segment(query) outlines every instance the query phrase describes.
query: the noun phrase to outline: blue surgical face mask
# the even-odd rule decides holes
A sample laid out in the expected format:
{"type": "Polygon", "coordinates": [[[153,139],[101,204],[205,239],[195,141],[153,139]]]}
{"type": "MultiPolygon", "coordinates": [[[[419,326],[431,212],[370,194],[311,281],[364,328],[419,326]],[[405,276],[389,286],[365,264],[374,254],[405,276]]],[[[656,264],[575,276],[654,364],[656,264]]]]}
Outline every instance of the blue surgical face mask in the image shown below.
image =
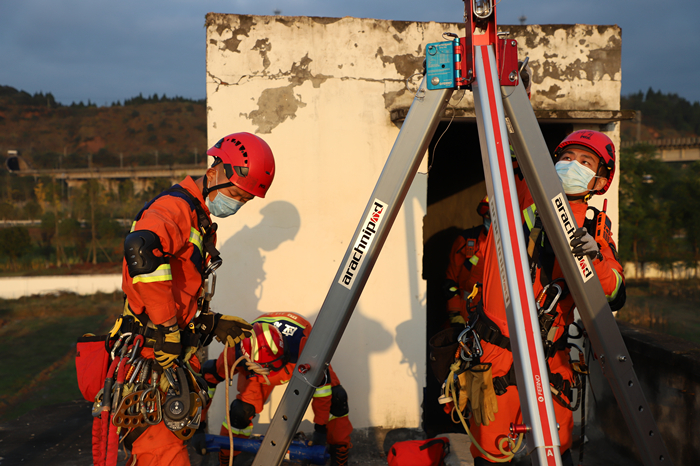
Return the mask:
{"type": "Polygon", "coordinates": [[[590,182],[596,175],[594,171],[584,166],[577,162],[572,160],[573,161],[561,161],[556,164],[555,168],[562,184],[565,194],[578,194],[590,191],[589,190],[588,186],[590,182]]]}
{"type": "Polygon", "coordinates": [[[235,214],[244,204],[244,203],[218,192],[213,201],[210,201],[209,196],[207,196],[205,202],[212,215],[219,218],[225,218],[235,214]]]}
{"type": "Polygon", "coordinates": [[[487,232],[489,231],[491,223],[491,219],[489,217],[485,217],[484,220],[483,224],[487,232]]]}

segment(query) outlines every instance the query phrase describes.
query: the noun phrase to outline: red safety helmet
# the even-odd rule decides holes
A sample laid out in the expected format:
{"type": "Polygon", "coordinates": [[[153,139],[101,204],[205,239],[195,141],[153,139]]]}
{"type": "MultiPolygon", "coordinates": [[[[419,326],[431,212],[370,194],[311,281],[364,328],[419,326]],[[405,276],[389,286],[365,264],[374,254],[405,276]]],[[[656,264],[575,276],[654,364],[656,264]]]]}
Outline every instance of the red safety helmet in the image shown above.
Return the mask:
{"type": "Polygon", "coordinates": [[[282,369],[288,361],[288,351],[286,347],[284,337],[277,327],[272,324],[261,322],[255,322],[251,331],[252,335],[244,340],[240,343],[242,352],[252,361],[272,371],[278,371],[282,369]]]}
{"type": "Polygon", "coordinates": [[[264,198],[274,178],[275,170],[275,163],[273,154],[268,144],[262,138],[250,133],[242,132],[228,135],[223,138],[207,151],[207,155],[220,159],[224,166],[226,175],[232,184],[257,197],[264,198]]]}
{"type": "Polygon", "coordinates": [[[556,159],[563,151],[563,149],[570,145],[580,145],[588,148],[599,157],[602,163],[608,168],[609,172],[607,182],[603,188],[596,193],[600,194],[604,194],[609,188],[613,180],[615,172],[615,148],[611,139],[606,135],[600,132],[592,130],[579,130],[568,135],[557,147],[554,153],[556,159]]]}
{"type": "Polygon", "coordinates": [[[485,196],[479,203],[477,207],[477,212],[481,217],[485,217],[488,215],[490,215],[489,210],[489,201],[488,196],[485,196]]]}

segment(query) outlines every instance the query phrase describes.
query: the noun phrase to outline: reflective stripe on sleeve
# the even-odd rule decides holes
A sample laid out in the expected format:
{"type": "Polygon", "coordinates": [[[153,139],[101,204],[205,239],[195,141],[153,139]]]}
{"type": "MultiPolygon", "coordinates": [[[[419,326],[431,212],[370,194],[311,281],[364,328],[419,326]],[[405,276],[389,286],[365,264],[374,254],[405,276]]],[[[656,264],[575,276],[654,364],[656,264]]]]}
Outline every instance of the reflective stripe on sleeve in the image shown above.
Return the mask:
{"type": "Polygon", "coordinates": [[[614,269],[612,269],[616,279],[616,284],[615,288],[611,294],[609,295],[605,294],[608,301],[612,301],[616,298],[619,291],[623,282],[622,278],[618,271],[614,269]]]}
{"type": "Polygon", "coordinates": [[[133,278],[132,284],[141,283],[148,283],[164,281],[172,281],[172,273],[170,264],[161,264],[153,273],[138,275],[133,278]]]}
{"type": "Polygon", "coordinates": [[[330,396],[332,395],[331,385],[327,384],[316,389],[313,395],[313,398],[318,398],[330,396]]]}

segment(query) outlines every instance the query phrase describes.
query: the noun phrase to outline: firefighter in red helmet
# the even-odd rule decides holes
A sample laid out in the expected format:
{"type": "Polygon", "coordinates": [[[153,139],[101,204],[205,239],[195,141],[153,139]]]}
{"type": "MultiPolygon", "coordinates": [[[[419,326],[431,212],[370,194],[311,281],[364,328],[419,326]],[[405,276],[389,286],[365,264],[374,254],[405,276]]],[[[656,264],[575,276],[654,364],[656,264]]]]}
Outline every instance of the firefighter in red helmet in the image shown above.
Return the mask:
{"type": "MultiPolygon", "coordinates": [[[[274,387],[288,383],[312,328],[311,324],[299,314],[288,312],[262,314],[253,321],[252,335],[235,347],[226,349],[229,370],[237,359],[244,355],[245,364],[240,364],[234,369],[238,376],[238,394],[229,407],[230,427],[234,437],[247,438],[252,434],[253,418],[261,412],[274,387]]],[[[324,381],[316,388],[311,406],[314,414],[314,425],[313,444],[330,445],[331,466],[347,466],[351,446],[350,435],[353,429],[348,416],[349,412],[348,396],[330,365],[326,371],[324,381]]],[[[209,360],[203,366],[202,371],[212,394],[218,383],[224,380],[226,371],[223,351],[217,360],[209,360]]],[[[229,450],[221,450],[219,454],[220,465],[225,466],[229,464],[229,450]]],[[[224,420],[220,435],[228,435],[229,427],[224,420]]],[[[240,453],[234,450],[234,457],[240,453]]]]}
{"type": "MultiPolygon", "coordinates": [[[[573,411],[579,407],[576,400],[580,395],[585,374],[570,360],[569,326],[573,323],[575,304],[564,280],[562,272],[537,213],[535,204],[515,160],[514,161],[517,188],[523,224],[533,275],[534,293],[543,312],[539,318],[543,343],[559,433],[563,465],[573,465],[571,453],[573,422],[573,411]]],[[[489,233],[485,254],[483,309],[472,322],[474,330],[480,337],[483,354],[470,372],[483,389],[475,391],[477,401],[472,407],[473,415],[469,425],[476,441],[485,451],[486,455],[472,444],[471,450],[477,466],[505,460],[498,448],[498,441],[508,436],[511,423],[522,424],[522,418],[514,370],[496,250],[493,233],[489,233]]],[[[611,236],[594,238],[596,221],[601,212],[587,204],[591,196],[607,192],[615,175],[615,148],[609,137],[599,131],[582,130],[571,133],[554,150],[555,167],[579,229],[574,234],[571,242],[572,252],[577,257],[587,256],[595,269],[612,310],[617,310],[624,305],[626,295],[622,265],[618,262],[615,244],[611,236]]]]}
{"type": "Polygon", "coordinates": [[[483,281],[483,272],[484,264],[483,257],[488,233],[491,221],[490,217],[488,195],[479,202],[476,211],[484,219],[482,224],[462,231],[453,243],[450,254],[448,267],[446,273],[446,280],[443,287],[448,300],[446,311],[450,324],[464,325],[469,318],[469,314],[481,300],[481,288],[483,281]]]}
{"type": "MultiPolygon", "coordinates": [[[[138,213],[124,244],[125,252],[122,287],[125,294],[125,306],[111,333],[114,337],[140,334],[145,338],[139,354],[148,360],[157,373],[168,375],[174,370],[186,370],[187,365],[197,372],[201,365],[194,354],[198,348],[209,344],[213,338],[234,345],[251,335],[252,326],[242,318],[210,312],[203,297],[203,287],[208,277],[223,262],[216,247],[216,226],[211,217],[224,218],[234,214],[244,205],[256,197],[265,197],[275,175],[275,160],[269,145],[256,135],[243,132],[225,136],[206,152],[214,161],[201,178],[188,177],[155,197],[138,213]]],[[[128,465],[190,465],[183,433],[162,421],[143,429],[133,429],[121,439],[131,452],[128,465]]],[[[96,446],[95,464],[103,464],[104,453],[99,446],[113,441],[103,439],[97,432],[92,444],[96,446]]],[[[162,390],[169,388],[161,383],[162,390]]]]}

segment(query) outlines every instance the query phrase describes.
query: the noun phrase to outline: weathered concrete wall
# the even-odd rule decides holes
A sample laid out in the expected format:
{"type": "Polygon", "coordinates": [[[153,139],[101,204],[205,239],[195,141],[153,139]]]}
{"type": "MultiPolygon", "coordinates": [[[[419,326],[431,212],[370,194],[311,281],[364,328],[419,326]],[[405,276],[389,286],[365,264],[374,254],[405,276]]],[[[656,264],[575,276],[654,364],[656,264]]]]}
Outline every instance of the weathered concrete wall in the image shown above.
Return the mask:
{"type": "MultiPolygon", "coordinates": [[[[462,25],[349,18],[275,17],[211,14],[207,15],[207,92],[209,145],[230,132],[247,131],[263,136],[273,149],[277,163],[277,176],[266,200],[256,200],[231,219],[220,221],[219,238],[225,263],[219,274],[219,288],[213,303],[219,312],[233,313],[252,319],[260,312],[290,310],[314,320],[397,135],[401,122],[392,120],[391,111],[409,108],[420,79],[425,44],[442,40],[443,31],[462,33],[462,25]]],[[[416,427],[420,422],[420,407],[425,380],[426,286],[420,275],[423,245],[422,221],[426,212],[427,166],[423,166],[414,182],[332,362],[350,396],[351,418],[355,426],[416,427]]],[[[535,79],[534,107],[547,111],[563,110],[570,122],[581,121],[566,111],[619,110],[619,27],[551,26],[508,27],[522,43],[541,48],[530,51],[533,71],[545,73],[535,79]]],[[[216,426],[223,415],[222,392],[214,401],[212,425],[216,426]]],[[[475,113],[469,92],[458,105],[466,114],[475,113]]],[[[616,192],[613,188],[608,212],[615,222],[617,214],[616,192]]],[[[619,140],[615,124],[606,128],[615,142],[619,140]]],[[[274,412],[268,409],[261,417],[264,425],[274,412]]],[[[280,390],[273,395],[272,407],[282,395],[280,390]]],[[[217,356],[221,348],[215,346],[209,355],[217,356]]]]}
{"type": "MultiPolygon", "coordinates": [[[[619,323],[621,332],[634,364],[634,369],[674,465],[694,465],[700,463],[700,419],[697,415],[700,410],[700,353],[698,346],[683,340],[644,329],[619,323]]],[[[639,458],[637,449],[630,435],[611,389],[601,372],[599,364],[595,361],[591,366],[591,376],[592,396],[588,397],[589,426],[602,433],[609,439],[639,458]]]]}

